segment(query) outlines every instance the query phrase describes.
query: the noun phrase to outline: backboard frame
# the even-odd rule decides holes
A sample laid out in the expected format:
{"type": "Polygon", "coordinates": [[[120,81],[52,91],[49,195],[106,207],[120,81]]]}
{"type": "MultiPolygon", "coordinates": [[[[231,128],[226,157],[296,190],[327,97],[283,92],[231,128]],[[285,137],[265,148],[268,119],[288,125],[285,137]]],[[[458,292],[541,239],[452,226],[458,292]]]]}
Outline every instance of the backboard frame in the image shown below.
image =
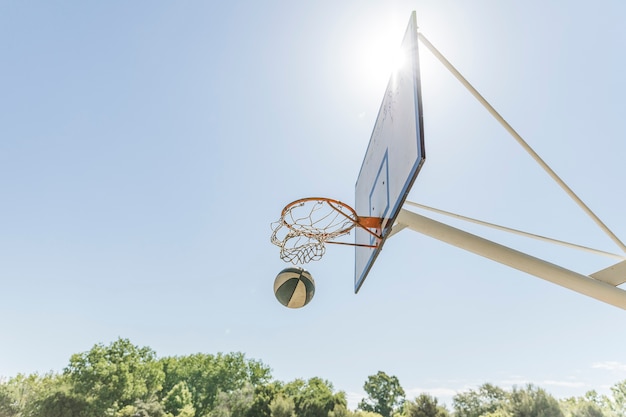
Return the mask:
{"type": "Polygon", "coordinates": [[[355,293],[358,293],[380,252],[425,160],[424,133],[416,13],[412,13],[400,47],[405,57],[403,66],[394,70],[389,80],[377,117],[355,187],[355,209],[358,215],[382,218],[381,229],[376,231],[382,238],[377,242],[373,236],[360,228],[355,229],[355,293]],[[362,245],[376,245],[373,248],[362,245]]]}

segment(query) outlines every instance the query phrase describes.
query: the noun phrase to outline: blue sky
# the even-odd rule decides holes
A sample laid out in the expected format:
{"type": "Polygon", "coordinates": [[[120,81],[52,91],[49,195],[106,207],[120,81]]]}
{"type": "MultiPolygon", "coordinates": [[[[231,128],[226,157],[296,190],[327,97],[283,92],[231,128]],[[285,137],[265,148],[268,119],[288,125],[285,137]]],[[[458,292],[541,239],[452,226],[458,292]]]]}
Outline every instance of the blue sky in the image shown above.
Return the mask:
{"type": "MultiPolygon", "coordinates": [[[[315,299],[303,310],[287,310],[274,299],[271,283],[284,264],[269,241],[270,226],[286,203],[302,197],[321,195],[353,203],[355,182],[389,76],[389,53],[399,45],[411,12],[416,10],[419,29],[458,69],[618,236],[626,240],[623,191],[626,150],[624,58],[626,5],[618,1],[372,1],[178,2],[150,1],[86,3],[4,2],[0,6],[0,313],[0,375],[63,370],[71,354],[123,337],[154,349],[159,356],[240,351],[269,365],[278,380],[321,376],[348,393],[352,407],[361,398],[366,377],[380,370],[397,376],[410,397],[426,391],[448,402],[454,393],[489,382],[505,387],[532,381],[559,397],[601,391],[626,378],[624,311],[406,230],[391,238],[358,295],[353,295],[353,248],[331,246],[323,260],[306,266],[317,282],[315,299]]],[[[423,46],[420,51],[427,159],[409,200],[498,224],[615,253],[621,251],[551,180],[423,46]]],[[[587,275],[612,264],[614,260],[472,226],[467,229],[587,275]]]]}

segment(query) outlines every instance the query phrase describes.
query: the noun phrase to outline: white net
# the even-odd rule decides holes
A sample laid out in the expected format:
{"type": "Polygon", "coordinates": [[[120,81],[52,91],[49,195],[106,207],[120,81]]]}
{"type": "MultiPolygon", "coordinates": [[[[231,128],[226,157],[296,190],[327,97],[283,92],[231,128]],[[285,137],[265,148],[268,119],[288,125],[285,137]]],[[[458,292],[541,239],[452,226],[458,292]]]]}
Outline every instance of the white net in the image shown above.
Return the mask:
{"type": "Polygon", "coordinates": [[[280,257],[286,262],[290,262],[294,264],[300,264],[318,260],[325,254],[325,243],[338,237],[349,233],[355,225],[358,218],[353,210],[348,206],[336,200],[309,198],[296,201],[284,209],[280,219],[272,224],[272,231],[271,242],[280,248],[280,257]]]}

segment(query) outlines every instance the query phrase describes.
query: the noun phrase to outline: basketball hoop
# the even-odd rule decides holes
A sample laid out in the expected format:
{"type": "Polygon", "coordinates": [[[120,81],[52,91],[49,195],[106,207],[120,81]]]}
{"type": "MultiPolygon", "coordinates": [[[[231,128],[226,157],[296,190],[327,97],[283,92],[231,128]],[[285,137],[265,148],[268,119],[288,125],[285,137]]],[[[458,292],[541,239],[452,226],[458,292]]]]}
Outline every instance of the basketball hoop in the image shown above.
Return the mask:
{"type": "Polygon", "coordinates": [[[382,219],[375,217],[364,217],[358,216],[355,210],[347,204],[328,198],[310,197],[297,200],[289,204],[283,209],[280,219],[272,224],[272,231],[271,242],[281,249],[280,256],[283,261],[295,264],[300,264],[318,260],[325,254],[325,244],[329,243],[376,248],[382,237],[382,219]],[[375,237],[375,245],[366,245],[334,241],[338,237],[348,234],[355,227],[360,227],[375,237]]]}

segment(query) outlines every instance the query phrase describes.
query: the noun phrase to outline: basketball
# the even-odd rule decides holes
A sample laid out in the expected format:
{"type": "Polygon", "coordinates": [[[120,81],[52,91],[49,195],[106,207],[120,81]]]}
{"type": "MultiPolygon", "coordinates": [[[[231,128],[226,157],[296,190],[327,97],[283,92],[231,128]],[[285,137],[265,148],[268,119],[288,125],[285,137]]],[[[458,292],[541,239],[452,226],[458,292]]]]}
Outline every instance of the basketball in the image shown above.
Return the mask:
{"type": "Polygon", "coordinates": [[[290,267],[282,270],[277,276],[274,282],[274,292],[277,299],[281,304],[289,308],[300,308],[308,304],[314,296],[315,288],[315,283],[310,273],[302,268],[296,267],[290,267]]]}

